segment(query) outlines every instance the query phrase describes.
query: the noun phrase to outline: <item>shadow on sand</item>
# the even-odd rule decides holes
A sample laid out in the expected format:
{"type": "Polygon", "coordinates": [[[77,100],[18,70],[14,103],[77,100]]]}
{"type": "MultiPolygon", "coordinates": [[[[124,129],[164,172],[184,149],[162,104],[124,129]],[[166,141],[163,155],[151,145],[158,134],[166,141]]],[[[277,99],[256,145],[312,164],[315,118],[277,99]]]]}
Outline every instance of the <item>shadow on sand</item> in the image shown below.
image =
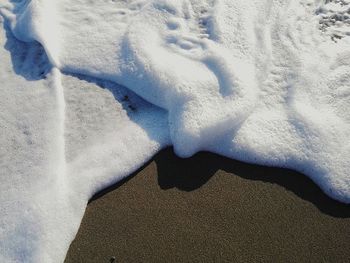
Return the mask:
{"type": "MultiPolygon", "coordinates": [[[[295,194],[296,196],[314,204],[320,211],[331,216],[341,218],[350,218],[350,205],[344,204],[332,199],[323,193],[321,189],[311,180],[304,175],[294,171],[286,169],[260,166],[245,163],[226,158],[218,155],[206,152],[201,152],[190,158],[186,159],[182,159],[176,156],[171,148],[167,148],[156,155],[150,162],[154,160],[157,166],[158,174],[158,183],[161,189],[165,190],[173,188],[176,188],[182,191],[193,191],[199,188],[208,182],[215,174],[218,170],[222,170],[235,176],[239,176],[247,180],[260,181],[265,183],[276,184],[295,194]]],[[[91,202],[111,191],[116,189],[137,175],[137,173],[150,163],[147,163],[132,175],[116,184],[111,186],[96,194],[90,201],[91,202]]]]}

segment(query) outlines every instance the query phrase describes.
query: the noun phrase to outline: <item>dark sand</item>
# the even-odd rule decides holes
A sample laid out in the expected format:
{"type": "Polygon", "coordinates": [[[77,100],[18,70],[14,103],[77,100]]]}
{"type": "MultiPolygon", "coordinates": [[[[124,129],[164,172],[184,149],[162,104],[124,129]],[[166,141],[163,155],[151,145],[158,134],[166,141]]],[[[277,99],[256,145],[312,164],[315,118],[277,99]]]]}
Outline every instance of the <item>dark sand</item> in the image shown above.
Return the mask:
{"type": "Polygon", "coordinates": [[[350,206],[339,203],[329,198],[311,181],[301,174],[287,170],[249,165],[207,153],[201,153],[189,159],[179,159],[172,153],[172,149],[168,149],[158,154],[153,160],[126,180],[97,195],[88,206],[79,231],[67,254],[66,263],[77,262],[111,262],[110,258],[115,257],[117,262],[350,262],[350,206]]]}

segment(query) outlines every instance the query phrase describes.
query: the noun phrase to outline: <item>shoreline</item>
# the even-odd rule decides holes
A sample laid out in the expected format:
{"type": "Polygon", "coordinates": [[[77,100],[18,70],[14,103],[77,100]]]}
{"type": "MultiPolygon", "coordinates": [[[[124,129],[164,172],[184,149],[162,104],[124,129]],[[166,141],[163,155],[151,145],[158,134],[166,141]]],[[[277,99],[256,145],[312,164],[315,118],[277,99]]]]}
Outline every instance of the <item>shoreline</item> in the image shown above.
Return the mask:
{"type": "Polygon", "coordinates": [[[220,261],[243,262],[272,261],[295,262],[334,262],[347,260],[350,256],[350,205],[343,204],[326,196],[319,187],[304,175],[290,170],[247,164],[209,153],[200,153],[188,159],[182,159],[175,156],[171,148],[167,148],[159,153],[149,162],[129,177],[97,194],[89,201],[80,229],[67,254],[65,262],[108,262],[114,256],[117,262],[189,262],[207,262],[220,261]]]}

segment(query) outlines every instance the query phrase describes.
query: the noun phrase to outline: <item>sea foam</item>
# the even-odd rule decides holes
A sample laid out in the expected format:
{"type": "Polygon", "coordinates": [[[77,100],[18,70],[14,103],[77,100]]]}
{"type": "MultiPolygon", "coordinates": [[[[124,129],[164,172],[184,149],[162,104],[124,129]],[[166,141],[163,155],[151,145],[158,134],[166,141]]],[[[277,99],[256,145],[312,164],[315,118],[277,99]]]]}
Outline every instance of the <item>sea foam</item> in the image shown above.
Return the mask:
{"type": "Polygon", "coordinates": [[[1,143],[3,148],[1,166],[2,194],[0,208],[3,213],[1,224],[0,240],[15,237],[14,247],[0,241],[0,257],[10,261],[62,261],[67,247],[74,236],[89,198],[96,192],[128,175],[165,146],[172,145],[179,156],[188,157],[199,151],[210,151],[246,162],[294,169],[307,175],[330,196],[340,201],[350,203],[350,145],[348,139],[350,135],[350,85],[349,1],[215,0],[127,0],[123,1],[49,0],[21,0],[0,3],[0,13],[5,21],[1,40],[18,44],[6,45],[12,56],[1,50],[3,84],[2,89],[2,133],[6,135],[1,143]],[[33,222],[16,221],[11,228],[7,222],[23,209],[27,209],[29,217],[41,219],[33,222]],[[29,196],[35,192],[36,199],[24,198],[17,208],[7,204],[17,202],[18,191],[24,191],[29,196]],[[61,238],[51,239],[54,225],[62,224],[61,238]],[[31,242],[19,242],[34,229],[38,229],[31,242]],[[42,140],[28,143],[25,129],[42,140]],[[9,98],[16,97],[23,102],[15,107],[9,107],[9,98]],[[14,180],[26,182],[26,187],[13,186],[14,180]],[[51,176],[56,179],[49,182],[48,177],[52,170],[58,171],[51,176]],[[5,152],[16,155],[15,159],[5,157],[5,152]],[[30,185],[36,175],[38,187],[30,185]],[[43,209],[34,211],[32,207],[42,205],[43,209]],[[19,89],[20,84],[34,88],[19,89]],[[44,241],[52,246],[40,246],[44,241]],[[44,69],[33,70],[42,64],[44,69]],[[69,227],[65,220],[73,222],[69,227]],[[19,224],[21,231],[14,230],[19,224]],[[23,111],[31,114],[22,116],[23,111]],[[27,56],[21,55],[26,50],[27,56]]]}

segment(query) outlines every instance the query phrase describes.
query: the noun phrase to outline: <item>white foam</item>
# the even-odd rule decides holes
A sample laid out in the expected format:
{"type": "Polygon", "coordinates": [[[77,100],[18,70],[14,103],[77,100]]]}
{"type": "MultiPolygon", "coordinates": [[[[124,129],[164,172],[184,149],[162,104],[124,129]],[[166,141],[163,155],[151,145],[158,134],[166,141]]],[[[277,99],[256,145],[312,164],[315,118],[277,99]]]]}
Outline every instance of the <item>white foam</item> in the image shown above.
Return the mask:
{"type": "Polygon", "coordinates": [[[70,243],[76,234],[88,200],[96,192],[128,175],[139,167],[163,147],[169,144],[169,135],[166,116],[164,111],[147,103],[130,92],[115,84],[91,79],[81,80],[75,76],[62,75],[57,68],[51,68],[42,47],[36,43],[26,44],[15,39],[8,28],[6,33],[1,23],[0,45],[6,49],[0,48],[0,79],[1,83],[0,124],[1,131],[0,142],[1,147],[0,154],[0,262],[63,262],[70,243]]]}
{"type": "MultiPolygon", "coordinates": [[[[44,95],[8,88],[18,83],[18,74],[33,78],[37,73],[32,66],[38,63],[34,50],[37,44],[22,44],[19,49],[9,48],[14,57],[27,49],[29,64],[23,63],[19,74],[16,56],[11,63],[8,56],[2,49],[1,57],[6,61],[2,74],[12,76],[4,80],[4,120],[0,124],[13,123],[13,113],[19,114],[31,103],[24,98],[38,99],[48,116],[43,119],[35,107],[29,119],[17,117],[38,131],[38,137],[55,138],[50,144],[44,140],[33,149],[24,143],[20,144],[24,152],[54,152],[54,158],[47,155],[42,159],[25,154],[15,157],[24,160],[23,166],[8,158],[2,162],[7,174],[15,174],[19,181],[34,175],[25,165],[40,159],[36,169],[47,171],[47,167],[55,166],[58,173],[52,187],[68,212],[63,214],[55,221],[49,212],[35,215],[40,218],[50,218],[51,225],[43,221],[45,231],[38,231],[38,239],[44,233],[52,234],[50,227],[72,217],[76,223],[64,233],[62,238],[55,243],[61,250],[43,246],[48,250],[30,253],[43,261],[46,252],[52,261],[59,261],[55,257],[60,251],[61,258],[75,232],[87,201],[93,193],[129,174],[162,148],[172,143],[177,154],[185,158],[203,149],[248,162],[290,168],[301,172],[313,179],[330,197],[350,204],[350,184],[349,169],[350,145],[348,139],[350,135],[350,85],[349,5],[348,1],[308,1],[178,0],[73,1],[25,0],[0,3],[0,12],[17,38],[28,42],[37,41],[41,43],[53,67],[47,81],[39,80],[32,82],[21,80],[26,85],[38,84],[44,95]],[[11,97],[13,92],[26,103],[15,107],[9,107],[5,96],[11,97]],[[56,91],[46,96],[47,86],[56,91]],[[14,63],[15,73],[9,66],[14,63]]],[[[43,194],[37,199],[24,199],[22,207],[30,207],[46,198],[45,206],[50,207],[54,201],[43,194]]],[[[0,143],[11,155],[20,150],[9,145],[9,138],[0,143]]],[[[6,134],[18,139],[21,128],[14,125],[6,134]]],[[[15,250],[0,242],[0,248],[14,256],[15,250]]],[[[12,178],[4,176],[4,187],[13,184],[12,178]]],[[[17,243],[27,232],[14,235],[17,243]]],[[[34,241],[29,246],[40,249],[39,242],[34,241]]],[[[45,171],[39,181],[46,182],[45,171]]],[[[28,190],[33,188],[27,179],[28,190]]]]}

